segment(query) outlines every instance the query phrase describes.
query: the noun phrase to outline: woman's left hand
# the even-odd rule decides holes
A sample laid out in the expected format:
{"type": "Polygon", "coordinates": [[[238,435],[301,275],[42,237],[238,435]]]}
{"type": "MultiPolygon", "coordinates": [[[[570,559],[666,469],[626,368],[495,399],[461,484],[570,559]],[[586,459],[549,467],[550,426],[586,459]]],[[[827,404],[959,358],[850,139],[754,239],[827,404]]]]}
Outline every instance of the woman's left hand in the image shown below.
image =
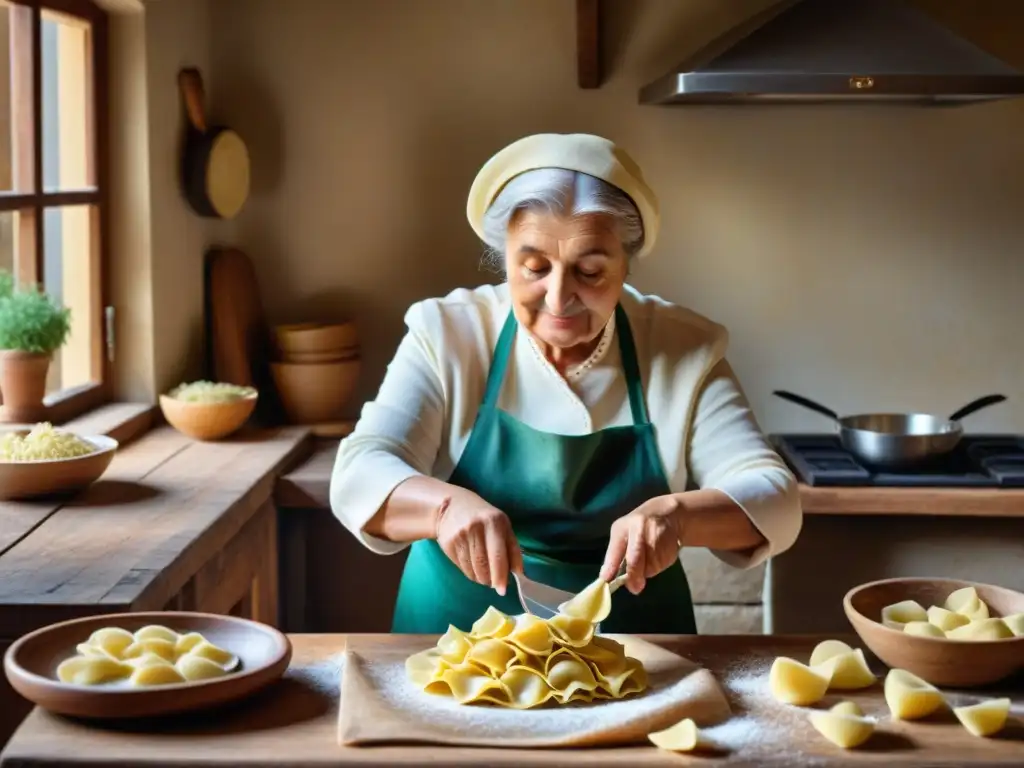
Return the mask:
{"type": "Polygon", "coordinates": [[[653,498],[614,522],[611,528],[610,540],[601,575],[606,582],[615,579],[624,557],[626,564],[626,585],[631,593],[638,594],[642,591],[648,578],[652,578],[672,565],[678,558],[681,536],[681,505],[677,497],[670,494],[653,498]]]}

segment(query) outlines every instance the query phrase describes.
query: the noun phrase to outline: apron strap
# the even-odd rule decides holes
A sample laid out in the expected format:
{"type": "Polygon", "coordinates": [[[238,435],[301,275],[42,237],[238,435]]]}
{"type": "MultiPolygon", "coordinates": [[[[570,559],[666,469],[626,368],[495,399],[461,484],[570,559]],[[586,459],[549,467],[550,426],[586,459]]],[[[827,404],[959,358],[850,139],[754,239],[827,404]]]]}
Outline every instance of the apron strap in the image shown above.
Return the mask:
{"type": "MultiPolygon", "coordinates": [[[[633,336],[627,316],[622,306],[618,304],[615,310],[620,353],[634,425],[642,425],[649,423],[642,383],[633,336]]],[[[512,310],[510,310],[494,349],[492,364],[489,371],[481,408],[492,408],[496,406],[511,354],[518,325],[512,310]]]]}
{"type": "Polygon", "coordinates": [[[620,352],[634,424],[641,425],[647,425],[649,421],[634,340],[628,318],[621,304],[616,305],[616,329],[618,333],[620,352]]]}
{"type": "Polygon", "coordinates": [[[512,349],[517,328],[517,323],[514,312],[510,310],[495,347],[492,362],[487,379],[484,397],[481,405],[481,409],[496,407],[499,395],[504,379],[512,349]]]}

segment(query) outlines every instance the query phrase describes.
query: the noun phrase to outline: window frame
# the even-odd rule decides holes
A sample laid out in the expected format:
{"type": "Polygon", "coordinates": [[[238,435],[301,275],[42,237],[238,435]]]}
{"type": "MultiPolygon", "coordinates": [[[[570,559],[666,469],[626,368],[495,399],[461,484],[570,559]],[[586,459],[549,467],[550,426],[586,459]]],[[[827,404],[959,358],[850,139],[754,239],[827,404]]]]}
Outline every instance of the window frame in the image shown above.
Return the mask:
{"type": "Polygon", "coordinates": [[[44,210],[82,205],[92,205],[91,231],[94,269],[98,270],[98,305],[93,316],[88,318],[93,369],[99,371],[99,380],[50,393],[44,400],[48,420],[61,425],[112,400],[112,367],[106,336],[112,329],[107,328],[105,313],[110,303],[109,245],[108,54],[108,15],[92,0],[6,0],[10,16],[10,42],[13,191],[0,191],[0,213],[14,212],[21,213],[14,237],[31,246],[34,257],[32,265],[15,265],[15,275],[20,283],[44,284],[44,210]],[[86,130],[91,133],[91,185],[81,189],[43,191],[43,129],[42,14],[45,10],[61,13],[87,22],[91,28],[91,78],[87,78],[87,88],[92,88],[87,100],[86,130]],[[19,102],[31,104],[31,109],[15,108],[19,102]],[[30,163],[18,162],[23,155],[32,158],[30,163]]]}

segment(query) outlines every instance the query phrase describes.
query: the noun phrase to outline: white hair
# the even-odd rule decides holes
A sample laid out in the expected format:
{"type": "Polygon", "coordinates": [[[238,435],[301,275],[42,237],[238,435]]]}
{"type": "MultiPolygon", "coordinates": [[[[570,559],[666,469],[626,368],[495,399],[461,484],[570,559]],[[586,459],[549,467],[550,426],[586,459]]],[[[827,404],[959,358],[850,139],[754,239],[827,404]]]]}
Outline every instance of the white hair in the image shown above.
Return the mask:
{"type": "Polygon", "coordinates": [[[624,251],[630,260],[640,251],[644,242],[642,219],[635,204],[623,191],[601,179],[580,172],[556,168],[543,168],[524,172],[516,176],[505,185],[486,211],[483,224],[484,238],[487,248],[484,258],[485,265],[504,274],[506,242],[509,227],[514,216],[521,211],[538,210],[561,216],[608,215],[613,219],[624,251]]]}

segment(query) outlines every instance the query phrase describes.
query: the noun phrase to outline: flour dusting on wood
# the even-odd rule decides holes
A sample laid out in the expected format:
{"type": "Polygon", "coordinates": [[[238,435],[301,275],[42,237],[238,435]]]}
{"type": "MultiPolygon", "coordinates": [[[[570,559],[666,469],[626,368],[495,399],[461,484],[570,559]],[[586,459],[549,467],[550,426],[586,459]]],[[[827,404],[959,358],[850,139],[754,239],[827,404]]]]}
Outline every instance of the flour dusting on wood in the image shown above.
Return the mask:
{"type": "MultiPolygon", "coordinates": [[[[686,695],[687,678],[673,685],[653,688],[643,697],[603,703],[599,706],[581,704],[521,711],[500,708],[460,705],[448,697],[426,694],[408,681],[403,663],[366,662],[365,670],[379,693],[390,705],[416,718],[472,730],[479,735],[494,734],[506,737],[561,736],[569,732],[593,731],[640,716],[664,703],[665,697],[677,698],[686,695]]],[[[829,765],[843,751],[826,742],[809,723],[811,709],[780,703],[770,693],[769,679],[772,658],[762,656],[737,660],[716,675],[733,708],[733,717],[717,725],[701,727],[701,732],[712,745],[738,759],[766,765],[808,767],[829,765]]],[[[339,686],[345,658],[339,655],[313,666],[297,668],[294,675],[318,689],[339,686]]],[[[880,725],[891,718],[880,694],[882,677],[872,697],[855,695],[862,692],[830,692],[818,707],[829,707],[840,701],[855,697],[865,710],[865,714],[880,725]]],[[[950,706],[973,703],[988,697],[953,691],[944,691],[950,706]]],[[[1024,701],[1016,700],[1011,703],[1011,717],[1024,723],[1024,701]]]]}
{"type": "Polygon", "coordinates": [[[473,706],[461,705],[448,696],[426,693],[409,681],[403,663],[363,660],[362,668],[375,690],[389,706],[416,720],[433,723],[444,729],[457,730],[477,737],[486,738],[491,735],[505,739],[559,738],[568,735],[595,733],[648,717],[671,704],[698,695],[703,681],[696,675],[689,675],[680,680],[666,684],[652,683],[643,695],[591,704],[580,703],[524,710],[517,710],[494,706],[473,706]]]}
{"type": "Polygon", "coordinates": [[[341,677],[344,664],[344,655],[340,653],[313,664],[289,667],[284,678],[294,680],[316,691],[333,699],[339,696],[341,677]]]}
{"type": "Polygon", "coordinates": [[[734,709],[734,716],[723,724],[701,729],[706,738],[719,748],[738,757],[746,756],[779,760],[787,765],[812,766],[827,763],[823,757],[805,754],[798,746],[814,732],[808,718],[808,710],[778,702],[771,695],[769,685],[770,659],[757,658],[752,660],[739,660],[724,670],[719,678],[734,709]]]}

